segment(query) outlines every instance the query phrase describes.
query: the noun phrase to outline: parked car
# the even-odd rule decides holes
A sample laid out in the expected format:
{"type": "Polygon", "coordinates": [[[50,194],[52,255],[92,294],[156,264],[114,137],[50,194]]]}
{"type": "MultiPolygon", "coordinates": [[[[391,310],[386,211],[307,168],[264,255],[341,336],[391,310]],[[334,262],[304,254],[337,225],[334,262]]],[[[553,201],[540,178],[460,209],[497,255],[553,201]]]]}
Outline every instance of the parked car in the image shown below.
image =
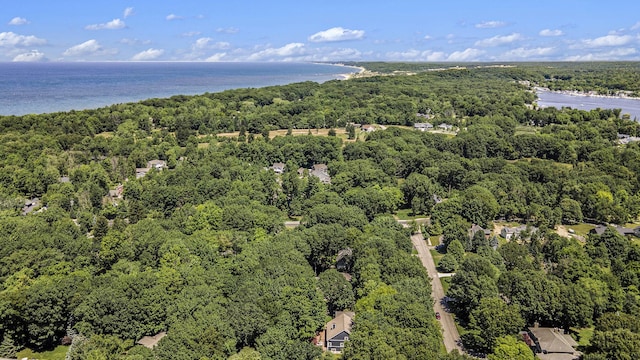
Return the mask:
{"type": "Polygon", "coordinates": [[[441,318],[441,316],[439,312],[436,312],[435,315],[437,320],[440,320],[441,318]]]}

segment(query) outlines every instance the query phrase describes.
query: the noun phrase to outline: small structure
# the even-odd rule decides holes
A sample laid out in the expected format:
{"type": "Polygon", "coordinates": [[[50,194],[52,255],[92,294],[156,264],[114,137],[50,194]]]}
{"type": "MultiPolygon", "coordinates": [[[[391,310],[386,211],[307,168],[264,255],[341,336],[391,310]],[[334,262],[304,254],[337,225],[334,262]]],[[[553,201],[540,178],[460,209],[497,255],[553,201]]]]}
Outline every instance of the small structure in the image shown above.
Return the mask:
{"type": "Polygon", "coordinates": [[[70,177],[66,176],[61,176],[58,180],[59,183],[70,183],[70,177]]]}
{"type": "Polygon", "coordinates": [[[331,182],[331,178],[329,174],[328,173],[328,168],[326,164],[314,164],[311,170],[309,171],[309,175],[317,177],[323,184],[330,184],[331,182]]]}
{"type": "Polygon", "coordinates": [[[624,134],[617,134],[618,142],[618,143],[622,145],[627,144],[631,142],[636,142],[640,141],[640,137],[632,136],[624,134]]]}
{"type": "Polygon", "coordinates": [[[123,192],[123,185],[121,184],[119,184],[115,189],[109,190],[109,197],[113,199],[118,199],[122,198],[123,192]]]}
{"type": "Polygon", "coordinates": [[[278,174],[282,174],[283,173],[286,166],[284,163],[278,162],[273,164],[271,168],[274,172],[278,174]]]}
{"type": "Polygon", "coordinates": [[[414,129],[416,130],[423,131],[423,132],[434,128],[432,124],[427,122],[428,123],[415,123],[414,125],[414,129]]]}
{"type": "Polygon", "coordinates": [[[351,248],[345,248],[347,249],[340,250],[337,255],[336,260],[336,269],[339,271],[345,271],[349,269],[350,268],[352,253],[353,253],[351,248]]]}
{"type": "Polygon", "coordinates": [[[166,332],[159,332],[158,334],[151,336],[145,336],[140,339],[135,343],[141,345],[150,349],[153,349],[158,343],[162,338],[166,336],[166,332]]]}
{"type": "MultiPolygon", "coordinates": [[[[626,236],[640,236],[640,226],[635,228],[627,228],[619,225],[615,225],[617,226],[611,228],[613,229],[621,235],[626,236]]],[[[600,224],[590,231],[590,233],[598,235],[602,235],[606,231],[609,226],[603,225],[600,224]]]]}
{"type": "Polygon", "coordinates": [[[32,212],[38,207],[40,206],[40,202],[39,198],[35,197],[35,198],[25,200],[24,206],[22,209],[22,215],[26,215],[32,212]]]}
{"type": "Polygon", "coordinates": [[[374,132],[376,129],[373,125],[369,124],[365,124],[367,125],[362,125],[362,131],[369,133],[374,132]]]}
{"type": "Polygon", "coordinates": [[[443,123],[441,124],[439,124],[438,127],[439,128],[445,131],[452,131],[453,127],[454,126],[449,124],[443,123]]]}
{"type": "Polygon", "coordinates": [[[344,343],[349,340],[349,336],[352,328],[352,324],[355,314],[352,312],[336,312],[336,316],[331,321],[326,324],[325,331],[326,350],[336,353],[341,353],[344,347],[344,343]]]}
{"type": "Polygon", "coordinates": [[[478,231],[482,232],[484,235],[485,239],[488,239],[491,235],[491,230],[487,229],[485,229],[482,227],[476,224],[473,224],[471,228],[470,228],[468,232],[469,238],[473,238],[478,231]]]}
{"type": "Polygon", "coordinates": [[[581,353],[575,350],[578,345],[576,341],[567,334],[560,328],[547,328],[534,326],[528,329],[529,336],[533,345],[532,347],[538,359],[547,360],[572,360],[580,358],[581,353]]]}
{"type": "Polygon", "coordinates": [[[162,170],[166,168],[167,166],[166,162],[164,160],[160,160],[156,159],[157,160],[152,160],[147,162],[147,168],[151,169],[152,168],[158,170],[162,170]]]}
{"type": "Polygon", "coordinates": [[[517,227],[506,227],[502,228],[500,235],[507,240],[511,240],[512,238],[517,237],[523,232],[528,229],[531,232],[529,233],[533,233],[539,230],[535,227],[529,227],[525,225],[521,225],[517,227]]]}

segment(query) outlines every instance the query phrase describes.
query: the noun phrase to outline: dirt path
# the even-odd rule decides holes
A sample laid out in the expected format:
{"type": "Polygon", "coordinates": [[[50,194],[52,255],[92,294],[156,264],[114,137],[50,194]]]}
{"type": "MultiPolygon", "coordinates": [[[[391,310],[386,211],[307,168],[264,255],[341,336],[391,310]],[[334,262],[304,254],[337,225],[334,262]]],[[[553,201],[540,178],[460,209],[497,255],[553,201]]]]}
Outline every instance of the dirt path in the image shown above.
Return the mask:
{"type": "Polygon", "coordinates": [[[432,280],[432,295],[435,300],[434,307],[434,311],[440,313],[441,317],[439,321],[443,329],[444,343],[447,353],[455,349],[462,353],[463,351],[459,344],[460,336],[457,329],[452,315],[446,311],[442,303],[445,296],[443,287],[439,280],[438,275],[433,258],[425,242],[421,233],[419,233],[411,236],[412,242],[424,267],[427,269],[429,276],[432,280]]]}

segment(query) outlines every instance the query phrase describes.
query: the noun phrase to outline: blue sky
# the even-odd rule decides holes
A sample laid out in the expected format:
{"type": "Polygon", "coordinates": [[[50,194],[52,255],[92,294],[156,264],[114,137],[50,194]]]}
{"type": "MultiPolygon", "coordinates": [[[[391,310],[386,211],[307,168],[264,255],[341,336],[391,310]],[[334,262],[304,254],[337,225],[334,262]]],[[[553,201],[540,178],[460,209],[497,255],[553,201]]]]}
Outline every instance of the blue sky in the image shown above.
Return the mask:
{"type": "Polygon", "coordinates": [[[389,1],[331,0],[307,2],[303,1],[211,0],[125,1],[24,0],[4,1],[0,19],[0,61],[348,61],[551,61],[640,60],[640,2],[632,0],[585,1],[569,0],[539,1],[471,0],[430,1],[404,0],[389,1]]]}

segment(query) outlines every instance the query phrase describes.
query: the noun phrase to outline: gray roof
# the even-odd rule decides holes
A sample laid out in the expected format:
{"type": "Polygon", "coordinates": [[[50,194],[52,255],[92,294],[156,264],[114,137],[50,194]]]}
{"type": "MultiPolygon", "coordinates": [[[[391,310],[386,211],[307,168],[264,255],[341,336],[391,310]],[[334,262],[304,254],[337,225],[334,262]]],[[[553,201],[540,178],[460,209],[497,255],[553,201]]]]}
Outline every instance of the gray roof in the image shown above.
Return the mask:
{"type": "Polygon", "coordinates": [[[350,333],[351,331],[353,318],[356,314],[352,312],[336,312],[336,316],[331,321],[326,324],[326,328],[327,334],[326,339],[330,340],[336,336],[344,331],[350,333]]]}
{"type": "Polygon", "coordinates": [[[532,327],[528,330],[534,337],[536,342],[542,351],[548,353],[561,353],[572,354],[576,353],[575,349],[578,345],[576,341],[568,335],[563,333],[565,332],[561,329],[557,328],[532,327]]]}

